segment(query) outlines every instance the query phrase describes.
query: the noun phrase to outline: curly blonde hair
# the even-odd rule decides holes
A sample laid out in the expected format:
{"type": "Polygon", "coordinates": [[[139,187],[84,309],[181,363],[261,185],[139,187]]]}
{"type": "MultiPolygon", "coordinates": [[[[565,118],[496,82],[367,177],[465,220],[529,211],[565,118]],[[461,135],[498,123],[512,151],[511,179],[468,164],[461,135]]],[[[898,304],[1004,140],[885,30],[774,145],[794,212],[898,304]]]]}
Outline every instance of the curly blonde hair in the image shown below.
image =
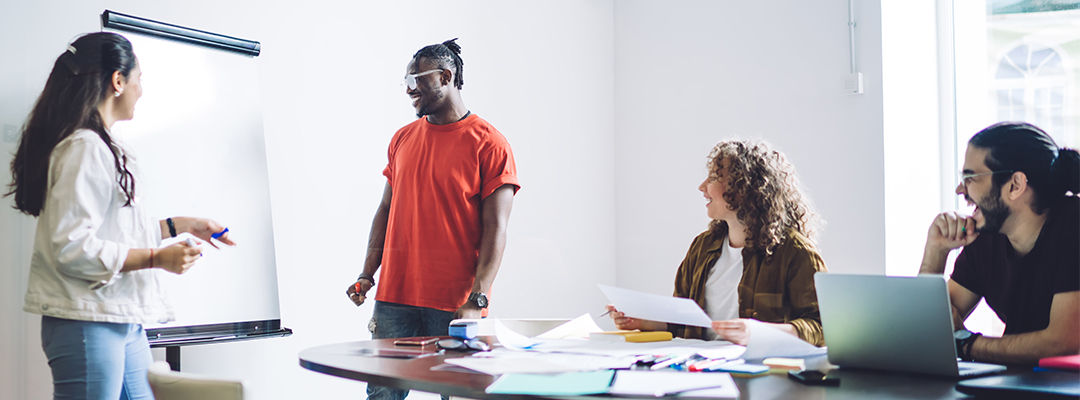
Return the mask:
{"type": "MultiPolygon", "coordinates": [[[[736,211],[737,218],[747,227],[747,246],[770,256],[780,244],[790,237],[792,230],[799,233],[813,243],[816,225],[820,223],[808,199],[802,193],[794,168],[782,153],[770,149],[766,143],[743,140],[731,140],[718,143],[709,154],[707,164],[709,181],[725,178],[728,186],[722,198],[736,211]],[[727,172],[722,169],[725,159],[728,164],[727,172]]],[[[710,230],[715,234],[726,235],[728,228],[726,221],[714,220],[710,224],[710,230]]]]}

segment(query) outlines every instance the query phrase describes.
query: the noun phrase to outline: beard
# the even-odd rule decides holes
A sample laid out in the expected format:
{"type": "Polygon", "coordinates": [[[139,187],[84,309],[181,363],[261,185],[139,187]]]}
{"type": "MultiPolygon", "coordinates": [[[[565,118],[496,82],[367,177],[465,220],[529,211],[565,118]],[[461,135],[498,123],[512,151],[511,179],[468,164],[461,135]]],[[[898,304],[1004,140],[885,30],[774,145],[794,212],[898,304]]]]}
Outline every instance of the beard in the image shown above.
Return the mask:
{"type": "Polygon", "coordinates": [[[1001,199],[1000,189],[991,192],[999,194],[996,196],[988,196],[982,201],[976,203],[984,218],[984,223],[982,227],[977,227],[975,232],[983,233],[988,232],[995,233],[999,232],[1004,222],[1011,212],[1001,199]]]}
{"type": "Polygon", "coordinates": [[[444,97],[444,94],[440,92],[435,92],[433,93],[426,93],[422,94],[423,102],[417,105],[416,113],[417,119],[434,113],[440,100],[444,97]]]}

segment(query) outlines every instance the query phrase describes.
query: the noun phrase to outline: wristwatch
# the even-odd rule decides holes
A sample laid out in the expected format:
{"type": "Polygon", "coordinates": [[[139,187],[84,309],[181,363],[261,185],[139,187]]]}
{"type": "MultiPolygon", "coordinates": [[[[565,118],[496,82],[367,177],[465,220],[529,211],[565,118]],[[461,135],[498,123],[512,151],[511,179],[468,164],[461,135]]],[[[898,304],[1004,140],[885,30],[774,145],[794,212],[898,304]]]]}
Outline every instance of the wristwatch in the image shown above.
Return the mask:
{"type": "Polygon", "coordinates": [[[982,334],[971,332],[963,328],[962,328],[954,332],[954,338],[956,342],[956,351],[959,358],[964,361],[972,361],[971,352],[971,348],[974,341],[982,334]]]}
{"type": "Polygon", "coordinates": [[[489,303],[486,294],[482,292],[471,292],[467,300],[467,304],[471,304],[475,306],[480,309],[484,309],[487,308],[489,303]]]}

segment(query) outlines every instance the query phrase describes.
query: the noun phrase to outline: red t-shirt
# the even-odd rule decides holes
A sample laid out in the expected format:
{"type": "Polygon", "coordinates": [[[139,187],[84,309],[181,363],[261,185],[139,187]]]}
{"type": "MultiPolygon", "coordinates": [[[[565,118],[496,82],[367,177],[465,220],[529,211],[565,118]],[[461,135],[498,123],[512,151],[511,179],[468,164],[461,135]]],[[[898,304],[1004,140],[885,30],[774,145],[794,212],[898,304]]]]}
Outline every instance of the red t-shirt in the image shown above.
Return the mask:
{"type": "Polygon", "coordinates": [[[473,114],[463,120],[445,125],[435,125],[422,118],[400,129],[391,140],[388,153],[389,162],[383,173],[388,179],[392,192],[389,217],[383,251],[377,300],[454,312],[466,301],[474,280],[482,231],[481,201],[502,186],[508,184],[520,189],[512,151],[504,136],[486,121],[473,114]]]}

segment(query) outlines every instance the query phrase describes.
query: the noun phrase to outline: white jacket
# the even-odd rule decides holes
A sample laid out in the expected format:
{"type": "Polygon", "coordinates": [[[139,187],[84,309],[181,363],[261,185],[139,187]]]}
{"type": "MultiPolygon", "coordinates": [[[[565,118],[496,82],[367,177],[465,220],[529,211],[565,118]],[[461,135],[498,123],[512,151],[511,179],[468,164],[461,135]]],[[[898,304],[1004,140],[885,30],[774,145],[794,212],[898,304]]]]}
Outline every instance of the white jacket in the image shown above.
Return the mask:
{"type": "MultiPolygon", "coordinates": [[[[145,269],[129,272],[120,272],[130,248],[157,248],[161,241],[160,224],[147,216],[137,196],[130,206],[124,206],[125,196],[119,184],[114,158],[107,144],[92,130],[79,130],[59,143],[53,150],[49,161],[48,182],[44,206],[38,218],[24,311],[66,319],[121,323],[164,323],[174,319],[174,313],[166,298],[159,279],[160,269],[145,269]]],[[[134,160],[128,156],[128,169],[137,176],[134,160]]]]}

